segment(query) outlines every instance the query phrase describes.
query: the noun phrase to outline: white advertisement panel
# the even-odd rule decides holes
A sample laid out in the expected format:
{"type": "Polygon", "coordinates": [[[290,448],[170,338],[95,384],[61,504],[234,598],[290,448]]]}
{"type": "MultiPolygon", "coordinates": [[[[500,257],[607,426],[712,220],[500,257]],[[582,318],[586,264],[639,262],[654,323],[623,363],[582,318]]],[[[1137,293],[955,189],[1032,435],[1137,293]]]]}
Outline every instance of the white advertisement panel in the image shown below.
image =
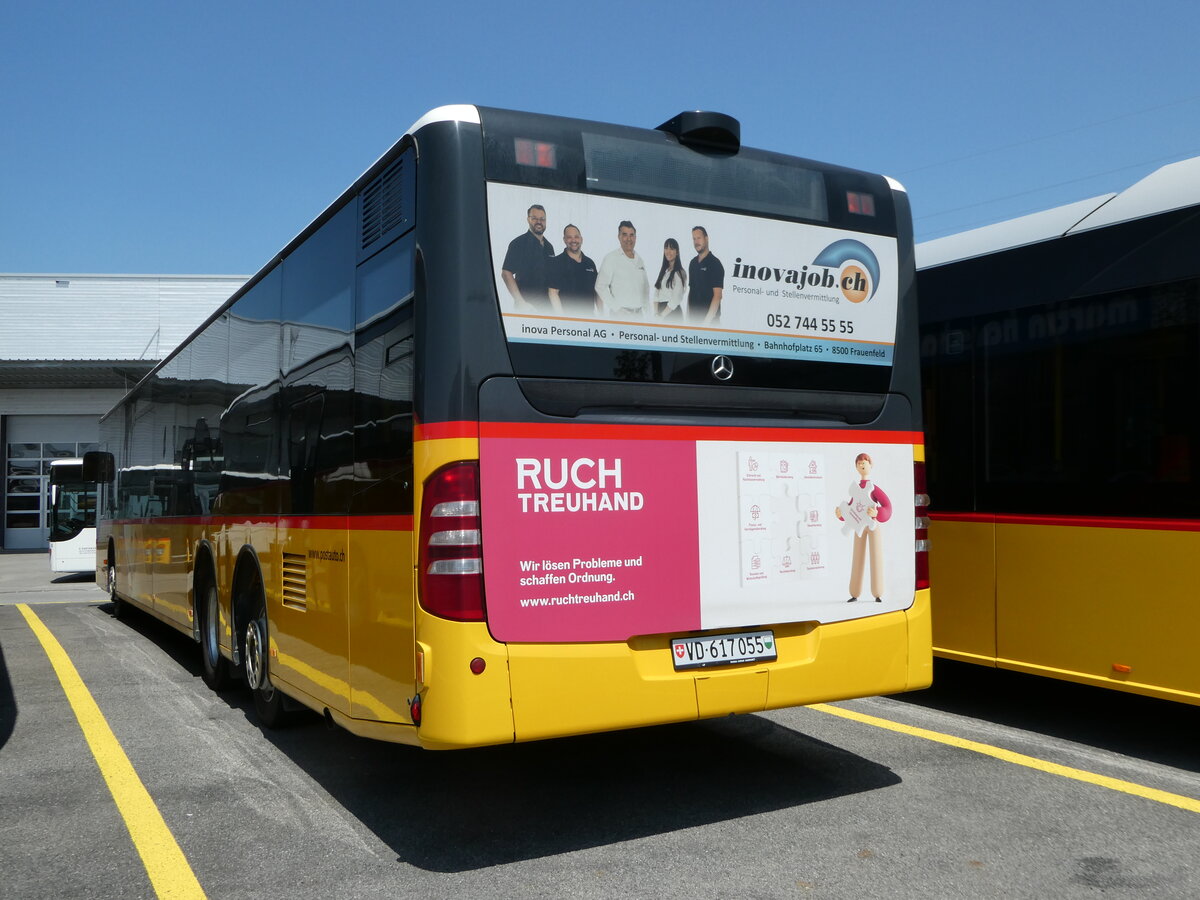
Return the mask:
{"type": "Polygon", "coordinates": [[[492,182],[488,186],[489,221],[496,285],[509,341],[596,347],[675,351],[874,365],[891,364],[896,331],[898,288],[895,238],[730,213],[492,182]]]}
{"type": "Polygon", "coordinates": [[[912,446],[872,442],[771,444],[705,441],[697,443],[698,525],[702,627],[706,629],[791,619],[832,622],[910,606],[915,586],[912,446]],[[738,560],[730,560],[731,548],[737,548],[738,560]]]}

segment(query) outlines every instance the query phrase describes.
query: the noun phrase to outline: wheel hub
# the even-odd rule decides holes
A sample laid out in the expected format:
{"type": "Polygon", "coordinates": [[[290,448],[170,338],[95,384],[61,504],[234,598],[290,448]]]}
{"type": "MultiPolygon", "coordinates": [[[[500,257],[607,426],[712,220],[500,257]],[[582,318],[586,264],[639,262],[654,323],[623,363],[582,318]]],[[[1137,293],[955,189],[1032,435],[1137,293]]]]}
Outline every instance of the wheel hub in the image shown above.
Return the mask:
{"type": "Polygon", "coordinates": [[[260,620],[256,619],[248,623],[245,642],[246,648],[245,670],[249,687],[253,690],[257,690],[263,687],[263,679],[265,672],[265,637],[262,632],[260,620]]]}

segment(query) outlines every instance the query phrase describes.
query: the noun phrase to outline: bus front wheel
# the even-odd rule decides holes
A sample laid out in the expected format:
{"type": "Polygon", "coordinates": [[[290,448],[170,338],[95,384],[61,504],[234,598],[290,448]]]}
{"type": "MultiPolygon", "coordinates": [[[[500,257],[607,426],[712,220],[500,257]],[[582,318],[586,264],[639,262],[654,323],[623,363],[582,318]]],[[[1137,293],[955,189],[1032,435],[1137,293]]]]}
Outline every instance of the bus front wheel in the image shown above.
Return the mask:
{"type": "Polygon", "coordinates": [[[106,566],[106,586],[112,609],[112,615],[117,619],[122,619],[127,611],[126,602],[119,597],[116,587],[117,579],[117,569],[115,558],[114,548],[110,544],[106,566]]]}

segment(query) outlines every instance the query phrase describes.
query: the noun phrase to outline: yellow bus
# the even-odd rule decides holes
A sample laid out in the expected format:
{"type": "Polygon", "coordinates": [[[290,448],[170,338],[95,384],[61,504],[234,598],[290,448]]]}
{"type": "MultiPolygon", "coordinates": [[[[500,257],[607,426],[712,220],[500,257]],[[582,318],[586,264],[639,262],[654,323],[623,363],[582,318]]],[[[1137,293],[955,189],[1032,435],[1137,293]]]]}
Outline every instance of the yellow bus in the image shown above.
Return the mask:
{"type": "Polygon", "coordinates": [[[1200,669],[1197,660],[1200,614],[1186,591],[1188,561],[1200,552],[1200,444],[1189,398],[1200,329],[1200,158],[1164,167],[1125,190],[920,245],[918,249],[923,367],[931,494],[938,500],[931,530],[931,569],[938,588],[933,622],[935,655],[1194,704],[1200,703],[1200,669]]]}
{"type": "Polygon", "coordinates": [[[102,488],[97,572],[117,611],[136,605],[199,642],[205,680],[216,690],[246,683],[267,727],[307,706],[356,734],[430,748],[481,746],[746,712],[923,687],[931,678],[928,586],[924,569],[923,455],[910,208],[902,187],[888,178],[741,146],[737,120],[716,113],[686,112],[651,130],[461,105],[431,111],[102,420],[103,445],[89,463],[102,488]]]}

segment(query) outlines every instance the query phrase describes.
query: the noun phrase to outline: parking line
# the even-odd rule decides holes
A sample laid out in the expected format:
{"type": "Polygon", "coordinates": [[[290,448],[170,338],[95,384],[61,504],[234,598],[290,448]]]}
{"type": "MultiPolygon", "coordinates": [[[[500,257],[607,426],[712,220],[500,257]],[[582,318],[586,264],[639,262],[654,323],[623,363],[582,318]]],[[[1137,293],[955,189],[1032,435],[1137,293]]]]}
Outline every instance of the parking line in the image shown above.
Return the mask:
{"type": "Polygon", "coordinates": [[[1125,793],[1173,806],[1195,813],[1200,813],[1200,800],[1126,781],[1054,763],[989,745],[844,709],[826,704],[813,704],[809,708],[850,720],[952,746],[992,757],[1003,761],[1125,793]]]}
{"type": "Polygon", "coordinates": [[[143,863],[158,897],[203,899],[205,895],[190,866],[145,787],[63,647],[27,604],[19,603],[18,608],[37,637],[50,660],[143,863]]]}

